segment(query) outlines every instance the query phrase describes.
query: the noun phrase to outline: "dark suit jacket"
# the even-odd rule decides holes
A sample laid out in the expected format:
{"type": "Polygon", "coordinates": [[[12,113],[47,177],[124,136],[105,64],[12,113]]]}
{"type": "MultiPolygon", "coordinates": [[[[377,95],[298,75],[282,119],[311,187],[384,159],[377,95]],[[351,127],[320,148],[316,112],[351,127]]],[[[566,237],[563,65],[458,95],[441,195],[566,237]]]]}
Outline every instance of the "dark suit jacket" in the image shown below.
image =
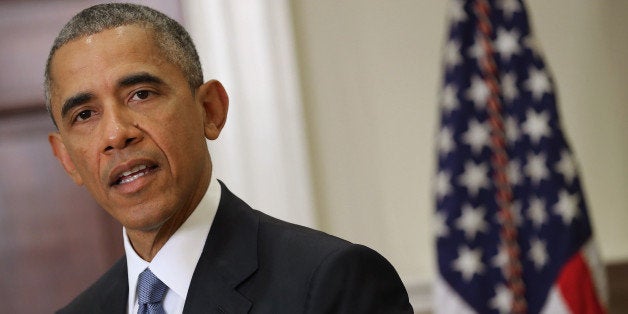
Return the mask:
{"type": "MultiPolygon", "coordinates": [[[[184,308],[184,313],[412,313],[406,290],[392,265],[378,253],[364,246],[354,244],[321,232],[275,219],[251,208],[222,185],[222,195],[214,221],[192,279],[184,308]]],[[[126,259],[123,257],[95,283],[58,313],[125,313],[127,308],[128,288],[126,259]]]]}

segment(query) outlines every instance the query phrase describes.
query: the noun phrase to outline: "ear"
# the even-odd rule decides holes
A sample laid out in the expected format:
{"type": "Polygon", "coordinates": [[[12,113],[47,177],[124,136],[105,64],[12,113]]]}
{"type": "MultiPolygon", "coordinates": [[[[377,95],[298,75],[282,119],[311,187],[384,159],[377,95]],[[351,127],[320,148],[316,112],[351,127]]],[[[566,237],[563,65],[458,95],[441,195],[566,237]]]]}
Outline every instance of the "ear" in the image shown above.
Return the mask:
{"type": "Polygon", "coordinates": [[[222,84],[216,80],[210,80],[199,87],[197,91],[197,101],[202,105],[204,112],[204,130],[206,138],[210,140],[214,140],[217,139],[226,122],[229,102],[228,96],[222,84]]]}
{"type": "Polygon", "coordinates": [[[74,162],[72,161],[62,140],[60,134],[56,132],[51,132],[53,133],[49,133],[48,138],[50,144],[54,155],[59,161],[67,173],[77,185],[83,185],[83,181],[75,166],[74,162]]]}

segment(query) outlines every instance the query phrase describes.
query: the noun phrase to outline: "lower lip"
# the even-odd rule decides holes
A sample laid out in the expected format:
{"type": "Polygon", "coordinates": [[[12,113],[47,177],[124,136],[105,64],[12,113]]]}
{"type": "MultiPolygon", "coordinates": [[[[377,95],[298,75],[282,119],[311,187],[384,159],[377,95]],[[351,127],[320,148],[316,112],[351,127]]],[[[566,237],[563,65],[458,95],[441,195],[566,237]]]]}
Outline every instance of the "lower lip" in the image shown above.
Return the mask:
{"type": "Polygon", "coordinates": [[[123,181],[118,184],[111,186],[118,191],[124,194],[129,194],[136,193],[143,189],[149,182],[158,169],[159,168],[153,168],[151,169],[146,169],[141,172],[137,174],[124,179],[123,181]]]}

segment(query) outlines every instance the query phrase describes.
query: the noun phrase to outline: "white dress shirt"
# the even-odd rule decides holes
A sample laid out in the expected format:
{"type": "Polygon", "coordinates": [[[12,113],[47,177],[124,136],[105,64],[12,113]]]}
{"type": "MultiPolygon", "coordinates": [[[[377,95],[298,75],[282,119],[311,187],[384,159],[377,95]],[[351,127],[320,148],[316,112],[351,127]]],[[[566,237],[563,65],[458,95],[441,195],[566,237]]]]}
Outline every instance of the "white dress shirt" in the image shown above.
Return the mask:
{"type": "Polygon", "coordinates": [[[124,245],[128,269],[128,281],[129,291],[127,307],[129,314],[134,314],[138,312],[137,289],[137,282],[139,274],[148,267],[169,289],[164,297],[163,304],[166,313],[182,313],[190,283],[217,210],[221,194],[220,184],[212,174],[208,189],[197,207],[183,224],[167,241],[150,263],[142,259],[134,250],[128,238],[125,227],[123,230],[124,245]]]}

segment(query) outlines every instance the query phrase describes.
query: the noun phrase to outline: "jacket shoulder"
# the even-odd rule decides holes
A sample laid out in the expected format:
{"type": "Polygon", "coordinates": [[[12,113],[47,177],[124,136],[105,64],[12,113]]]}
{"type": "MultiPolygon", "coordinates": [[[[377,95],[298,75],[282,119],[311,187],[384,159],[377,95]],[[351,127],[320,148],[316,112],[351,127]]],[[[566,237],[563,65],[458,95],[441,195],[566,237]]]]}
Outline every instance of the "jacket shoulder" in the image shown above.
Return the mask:
{"type": "Polygon", "coordinates": [[[305,313],[412,313],[413,309],[409,302],[407,292],[398,274],[390,262],[377,252],[365,246],[354,244],[348,247],[331,252],[317,267],[309,281],[308,293],[305,305],[305,313]]]}
{"type": "MultiPolygon", "coordinates": [[[[251,313],[412,313],[405,288],[393,266],[382,256],[371,249],[313,229],[280,220],[253,209],[231,193],[224,186],[221,201],[208,242],[212,244],[207,253],[224,264],[228,261],[247,269],[246,276],[235,284],[236,290],[252,304],[251,313]]],[[[234,266],[230,270],[236,272],[234,266]]]]}
{"type": "MultiPolygon", "coordinates": [[[[281,306],[290,308],[296,312],[319,313],[413,313],[405,287],[393,266],[381,255],[368,247],[350,242],[323,232],[279,220],[256,211],[260,218],[258,245],[259,267],[258,276],[267,280],[257,293],[276,300],[290,295],[291,301],[281,306]]],[[[277,308],[268,307],[259,312],[277,312],[277,308]]],[[[251,285],[251,293],[256,289],[251,285]]]]}
{"type": "Polygon", "coordinates": [[[319,255],[324,256],[331,251],[351,246],[353,244],[348,241],[321,231],[283,221],[267,215],[256,210],[253,211],[260,217],[259,222],[259,238],[260,244],[280,246],[289,251],[295,250],[300,251],[304,250],[303,254],[310,255],[319,255]]]}
{"type": "Polygon", "coordinates": [[[126,307],[128,292],[127,271],[126,258],[122,256],[111,268],[89,287],[81,293],[67,305],[56,312],[62,314],[79,313],[94,313],[109,312],[109,310],[124,309],[126,312],[126,307]]]}

